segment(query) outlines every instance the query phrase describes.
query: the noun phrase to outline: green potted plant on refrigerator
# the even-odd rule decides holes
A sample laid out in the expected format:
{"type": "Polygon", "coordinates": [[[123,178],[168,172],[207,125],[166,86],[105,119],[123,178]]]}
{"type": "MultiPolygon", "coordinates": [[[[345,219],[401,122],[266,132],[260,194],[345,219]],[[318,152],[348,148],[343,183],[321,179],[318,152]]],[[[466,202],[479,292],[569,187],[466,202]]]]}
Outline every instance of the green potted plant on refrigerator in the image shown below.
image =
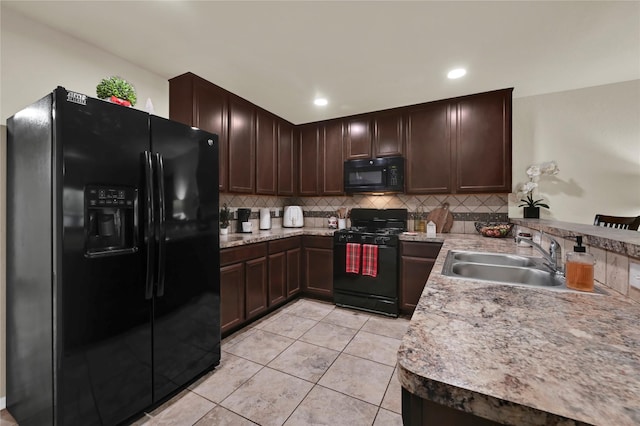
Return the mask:
{"type": "Polygon", "coordinates": [[[126,106],[133,106],[137,103],[137,98],[134,86],[130,83],[118,76],[113,76],[108,78],[102,79],[100,83],[96,86],[97,97],[101,99],[106,99],[111,102],[126,106]]]}

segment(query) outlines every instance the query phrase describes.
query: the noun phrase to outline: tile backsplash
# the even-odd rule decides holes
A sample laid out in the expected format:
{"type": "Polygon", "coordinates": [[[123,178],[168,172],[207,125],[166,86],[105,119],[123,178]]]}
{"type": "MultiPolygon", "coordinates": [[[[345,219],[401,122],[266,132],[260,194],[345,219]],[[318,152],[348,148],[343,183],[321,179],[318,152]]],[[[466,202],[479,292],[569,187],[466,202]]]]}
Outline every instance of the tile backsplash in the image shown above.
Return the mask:
{"type": "MultiPolygon", "coordinates": [[[[238,208],[252,208],[251,220],[256,222],[253,227],[258,226],[259,208],[268,207],[271,211],[273,229],[281,226],[282,209],[287,205],[299,205],[303,208],[305,219],[305,227],[327,227],[327,218],[336,215],[337,209],[341,207],[352,208],[406,208],[409,213],[408,230],[414,230],[415,219],[425,219],[430,211],[447,203],[454,218],[454,222],[451,232],[460,233],[476,233],[474,221],[508,221],[508,194],[438,195],[415,195],[403,194],[378,196],[370,195],[339,196],[333,197],[282,197],[220,193],[220,205],[225,203],[234,211],[238,208]]],[[[235,229],[235,224],[231,223],[232,229],[235,229]]]]}

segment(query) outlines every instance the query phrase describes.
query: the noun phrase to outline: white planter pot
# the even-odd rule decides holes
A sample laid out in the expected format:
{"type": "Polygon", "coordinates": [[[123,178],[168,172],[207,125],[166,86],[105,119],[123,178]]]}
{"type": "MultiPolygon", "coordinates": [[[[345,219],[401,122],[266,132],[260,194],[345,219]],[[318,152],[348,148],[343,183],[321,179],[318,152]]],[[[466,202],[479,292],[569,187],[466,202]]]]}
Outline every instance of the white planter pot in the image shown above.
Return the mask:
{"type": "Polygon", "coordinates": [[[229,230],[228,226],[227,228],[220,228],[220,235],[227,235],[229,230]]]}

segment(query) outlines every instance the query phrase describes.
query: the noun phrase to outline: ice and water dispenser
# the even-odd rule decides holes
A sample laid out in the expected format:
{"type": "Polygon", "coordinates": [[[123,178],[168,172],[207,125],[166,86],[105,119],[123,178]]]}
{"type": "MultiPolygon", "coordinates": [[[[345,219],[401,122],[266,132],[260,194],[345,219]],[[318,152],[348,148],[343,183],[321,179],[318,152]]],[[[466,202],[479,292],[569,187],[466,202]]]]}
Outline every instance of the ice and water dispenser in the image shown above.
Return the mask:
{"type": "Polygon", "coordinates": [[[135,212],[137,192],[135,188],[104,186],[86,186],[84,195],[85,207],[85,247],[87,256],[102,256],[136,251],[136,216],[135,212]]]}

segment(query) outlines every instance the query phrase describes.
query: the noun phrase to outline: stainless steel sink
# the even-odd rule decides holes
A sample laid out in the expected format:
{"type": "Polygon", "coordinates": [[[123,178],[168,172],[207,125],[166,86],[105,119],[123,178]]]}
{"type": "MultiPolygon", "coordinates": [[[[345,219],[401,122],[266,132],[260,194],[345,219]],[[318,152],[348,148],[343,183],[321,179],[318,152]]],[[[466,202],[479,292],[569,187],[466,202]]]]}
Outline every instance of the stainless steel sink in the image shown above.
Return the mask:
{"type": "Polygon", "coordinates": [[[494,253],[480,252],[455,251],[453,254],[454,261],[478,263],[494,265],[529,267],[542,267],[544,263],[544,259],[517,255],[494,253]]]}
{"type": "MultiPolygon", "coordinates": [[[[450,277],[471,279],[509,285],[518,285],[581,293],[586,294],[566,287],[564,277],[560,274],[554,273],[546,266],[543,258],[498,253],[461,251],[450,250],[444,264],[442,274],[450,277]]],[[[586,293],[590,294],[605,293],[598,290],[594,293],[586,293]]]]}
{"type": "Polygon", "coordinates": [[[556,287],[564,285],[564,279],[560,276],[547,271],[528,267],[499,266],[486,264],[463,262],[455,262],[451,268],[451,276],[457,276],[488,281],[496,281],[506,283],[513,283],[547,287],[556,287]]]}

